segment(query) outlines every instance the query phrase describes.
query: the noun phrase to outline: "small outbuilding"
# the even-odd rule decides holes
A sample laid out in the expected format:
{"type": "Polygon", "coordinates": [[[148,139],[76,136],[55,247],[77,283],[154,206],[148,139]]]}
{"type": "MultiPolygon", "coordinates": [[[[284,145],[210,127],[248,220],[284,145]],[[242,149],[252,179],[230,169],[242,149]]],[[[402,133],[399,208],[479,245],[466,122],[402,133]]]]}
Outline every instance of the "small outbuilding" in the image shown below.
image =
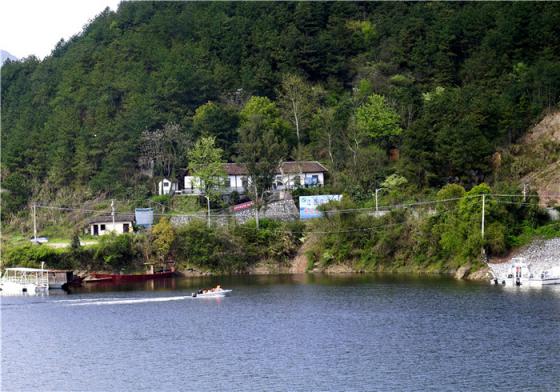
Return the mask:
{"type": "Polygon", "coordinates": [[[169,180],[164,178],[163,180],[159,181],[158,186],[158,194],[161,195],[170,195],[174,194],[177,189],[178,189],[177,184],[169,180]]]}
{"type": "Polygon", "coordinates": [[[117,214],[114,218],[114,227],[113,224],[113,218],[111,215],[97,216],[91,219],[89,223],[90,225],[90,234],[94,236],[108,234],[113,232],[116,234],[130,233],[133,232],[134,214],[117,214]]]}

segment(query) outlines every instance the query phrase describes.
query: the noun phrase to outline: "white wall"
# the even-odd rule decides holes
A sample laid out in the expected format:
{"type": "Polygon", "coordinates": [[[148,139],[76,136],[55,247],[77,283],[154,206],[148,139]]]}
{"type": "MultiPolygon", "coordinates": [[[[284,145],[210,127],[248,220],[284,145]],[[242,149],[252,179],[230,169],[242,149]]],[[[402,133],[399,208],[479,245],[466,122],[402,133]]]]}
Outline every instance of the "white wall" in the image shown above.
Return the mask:
{"type": "Polygon", "coordinates": [[[105,222],[95,223],[90,225],[90,234],[94,236],[94,226],[97,225],[98,227],[98,235],[102,235],[111,233],[113,231],[117,234],[124,234],[124,224],[128,224],[129,226],[128,232],[133,232],[132,222],[128,221],[115,221],[114,230],[112,222],[105,222]],[[101,225],[106,225],[104,230],[101,229],[101,225]]]}
{"type": "Polygon", "coordinates": [[[320,172],[316,173],[304,173],[300,175],[296,173],[285,174],[282,176],[282,180],[284,187],[293,188],[297,186],[304,186],[306,179],[312,180],[313,176],[317,176],[317,180],[318,182],[317,186],[324,186],[324,173],[320,172]],[[300,176],[300,184],[295,184],[295,178],[300,176]]]}
{"type": "Polygon", "coordinates": [[[164,179],[158,183],[158,190],[159,195],[166,195],[173,194],[174,192],[177,188],[176,183],[174,183],[166,179],[164,179]]]}

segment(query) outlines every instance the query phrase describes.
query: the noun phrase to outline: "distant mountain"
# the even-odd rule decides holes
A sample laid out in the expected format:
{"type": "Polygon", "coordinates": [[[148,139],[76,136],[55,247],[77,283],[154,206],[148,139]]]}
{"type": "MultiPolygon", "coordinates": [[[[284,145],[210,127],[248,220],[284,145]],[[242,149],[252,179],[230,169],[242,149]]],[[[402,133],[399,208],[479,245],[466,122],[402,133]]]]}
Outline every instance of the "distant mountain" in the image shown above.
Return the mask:
{"type": "Polygon", "coordinates": [[[0,49],[0,66],[3,65],[6,60],[17,60],[19,59],[8,52],[0,49]]]}

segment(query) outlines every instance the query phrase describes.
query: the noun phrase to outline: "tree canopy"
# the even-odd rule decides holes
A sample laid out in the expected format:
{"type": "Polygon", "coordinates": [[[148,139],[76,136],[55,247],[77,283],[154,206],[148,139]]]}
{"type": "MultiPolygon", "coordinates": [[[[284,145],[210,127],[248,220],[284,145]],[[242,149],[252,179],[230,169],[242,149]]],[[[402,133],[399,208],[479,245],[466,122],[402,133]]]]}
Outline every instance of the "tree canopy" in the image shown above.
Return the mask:
{"type": "Polygon", "coordinates": [[[116,12],[106,9],[71,39],[60,42],[42,62],[33,57],[5,64],[1,69],[2,150],[1,167],[3,183],[2,216],[15,212],[33,197],[69,188],[122,196],[145,192],[143,164],[143,132],[152,133],[175,124],[181,143],[163,144],[173,158],[154,165],[154,176],[181,175],[190,141],[211,135],[230,161],[238,156],[239,131],[252,115],[261,116],[262,128],[286,145],[286,157],[312,158],[330,163],[333,179],[346,177],[354,191],[369,194],[378,181],[367,168],[373,148],[399,148],[399,162],[384,161],[375,154],[379,172],[397,172],[419,187],[439,187],[451,181],[471,187],[492,177],[491,157],[494,152],[516,141],[544,111],[557,108],[560,96],[560,15],[558,3],[286,2],[122,2],[116,12]]]}

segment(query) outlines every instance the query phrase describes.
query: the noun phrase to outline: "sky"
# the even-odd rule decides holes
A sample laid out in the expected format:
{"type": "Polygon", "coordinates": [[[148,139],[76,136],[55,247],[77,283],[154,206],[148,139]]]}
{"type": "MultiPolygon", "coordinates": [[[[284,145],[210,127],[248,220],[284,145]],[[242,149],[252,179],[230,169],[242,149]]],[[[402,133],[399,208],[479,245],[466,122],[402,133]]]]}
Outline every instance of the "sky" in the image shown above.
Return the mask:
{"type": "Polygon", "coordinates": [[[68,39],[72,36],[81,32],[84,26],[107,7],[116,10],[121,0],[0,0],[0,48],[21,59],[30,55],[34,55],[41,59],[50,54],[61,38],[68,39]]]}

